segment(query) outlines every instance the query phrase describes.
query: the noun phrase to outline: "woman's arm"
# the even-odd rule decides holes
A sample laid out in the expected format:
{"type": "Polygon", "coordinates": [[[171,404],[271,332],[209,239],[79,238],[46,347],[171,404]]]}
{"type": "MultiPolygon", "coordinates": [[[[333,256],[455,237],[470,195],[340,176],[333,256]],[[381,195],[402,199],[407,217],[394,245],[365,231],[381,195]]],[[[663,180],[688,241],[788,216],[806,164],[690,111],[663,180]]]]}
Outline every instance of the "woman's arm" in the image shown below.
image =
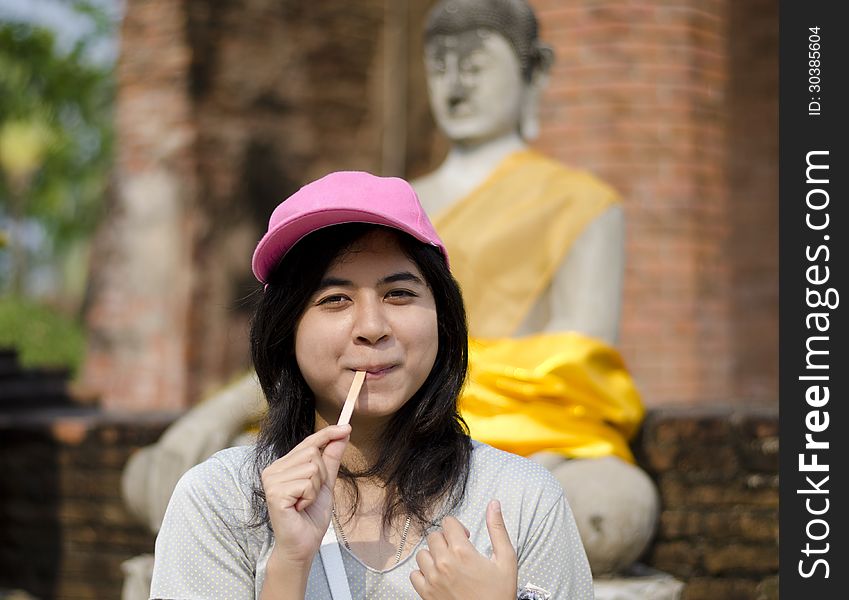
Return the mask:
{"type": "Polygon", "coordinates": [[[349,425],[336,425],[324,428],[304,439],[299,445],[264,469],[262,473],[262,482],[275,541],[274,549],[268,561],[266,578],[262,589],[261,600],[303,600],[311,565],[330,524],[334,485],[351,429],[349,425]]]}
{"type": "Polygon", "coordinates": [[[266,567],[266,575],[261,594],[260,600],[304,600],[312,560],[305,564],[293,564],[279,558],[273,550],[266,567]]]}

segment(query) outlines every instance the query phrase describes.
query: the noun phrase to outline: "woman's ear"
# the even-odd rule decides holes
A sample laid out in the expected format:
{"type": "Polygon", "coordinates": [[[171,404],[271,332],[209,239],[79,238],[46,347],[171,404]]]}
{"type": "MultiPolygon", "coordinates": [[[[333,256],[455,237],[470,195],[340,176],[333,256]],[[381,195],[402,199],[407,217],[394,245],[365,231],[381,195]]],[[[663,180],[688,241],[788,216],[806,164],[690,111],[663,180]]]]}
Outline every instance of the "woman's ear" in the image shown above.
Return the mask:
{"type": "Polygon", "coordinates": [[[521,109],[519,128],[519,133],[524,140],[529,141],[536,139],[539,134],[538,106],[541,94],[548,82],[550,69],[554,59],[554,54],[551,48],[540,43],[537,48],[538,58],[530,80],[527,84],[521,109]]]}

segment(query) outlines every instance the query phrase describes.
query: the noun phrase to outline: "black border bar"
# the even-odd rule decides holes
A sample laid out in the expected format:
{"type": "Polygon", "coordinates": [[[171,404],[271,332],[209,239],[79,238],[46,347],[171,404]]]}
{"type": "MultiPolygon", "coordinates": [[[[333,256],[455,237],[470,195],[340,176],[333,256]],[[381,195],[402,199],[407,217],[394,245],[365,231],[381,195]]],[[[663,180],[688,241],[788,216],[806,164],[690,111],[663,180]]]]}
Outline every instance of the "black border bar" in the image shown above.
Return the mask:
{"type": "Polygon", "coordinates": [[[849,303],[849,290],[846,286],[849,228],[845,206],[849,201],[845,117],[849,107],[846,81],[849,76],[849,22],[837,14],[845,12],[845,3],[838,0],[782,0],[780,4],[780,176],[779,221],[780,257],[780,597],[785,600],[802,598],[831,599],[849,598],[849,582],[846,546],[849,542],[846,526],[849,507],[845,490],[849,485],[847,440],[849,440],[847,342],[849,335],[843,303],[849,303]]]}

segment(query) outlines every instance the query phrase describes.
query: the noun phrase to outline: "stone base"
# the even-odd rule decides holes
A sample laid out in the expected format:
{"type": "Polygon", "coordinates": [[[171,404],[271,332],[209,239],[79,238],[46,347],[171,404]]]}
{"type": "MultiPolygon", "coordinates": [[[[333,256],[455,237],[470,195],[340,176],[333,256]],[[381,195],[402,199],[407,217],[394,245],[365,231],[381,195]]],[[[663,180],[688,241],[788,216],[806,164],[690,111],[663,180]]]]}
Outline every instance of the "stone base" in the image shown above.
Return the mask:
{"type": "Polygon", "coordinates": [[[632,572],[624,575],[594,578],[594,591],[596,600],[681,600],[685,584],[666,573],[645,567],[636,565],[632,568],[632,572]]]}
{"type": "Polygon", "coordinates": [[[121,566],[124,577],[121,600],[148,600],[150,593],[154,558],[153,554],[143,554],[124,561],[121,566]]]}

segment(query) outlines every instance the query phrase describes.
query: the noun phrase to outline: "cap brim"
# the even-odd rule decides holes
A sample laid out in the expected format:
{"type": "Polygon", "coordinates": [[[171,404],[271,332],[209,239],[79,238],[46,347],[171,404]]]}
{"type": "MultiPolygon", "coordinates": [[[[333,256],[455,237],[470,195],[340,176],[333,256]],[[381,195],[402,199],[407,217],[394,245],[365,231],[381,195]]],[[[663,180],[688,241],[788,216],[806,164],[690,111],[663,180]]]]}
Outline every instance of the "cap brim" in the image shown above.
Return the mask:
{"type": "Polygon", "coordinates": [[[444,248],[437,245],[403,223],[381,214],[359,210],[330,208],[325,210],[318,210],[283,221],[265,234],[256,247],[252,260],[252,271],[260,282],[267,283],[268,276],[276,264],[300,241],[314,231],[335,225],[350,223],[365,223],[386,226],[404,232],[425,243],[438,247],[447,261],[447,254],[444,248]]]}

